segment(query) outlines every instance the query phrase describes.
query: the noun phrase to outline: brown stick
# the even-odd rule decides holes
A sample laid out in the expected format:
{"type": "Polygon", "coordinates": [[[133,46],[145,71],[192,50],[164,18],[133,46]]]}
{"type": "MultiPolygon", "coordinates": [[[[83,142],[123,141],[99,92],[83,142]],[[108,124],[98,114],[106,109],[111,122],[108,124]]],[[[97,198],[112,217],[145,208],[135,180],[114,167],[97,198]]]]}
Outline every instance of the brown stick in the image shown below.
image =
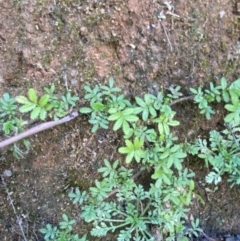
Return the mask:
{"type": "Polygon", "coordinates": [[[177,103],[188,100],[194,99],[195,96],[193,95],[191,96],[183,97],[175,100],[170,103],[169,106],[171,106],[177,103]]]}
{"type": "Polygon", "coordinates": [[[19,134],[1,142],[0,143],[0,149],[5,147],[22,139],[35,134],[44,130],[46,130],[55,126],[58,125],[62,124],[71,120],[78,116],[78,114],[77,112],[73,112],[61,119],[56,121],[52,121],[44,123],[41,124],[27,130],[19,134]]]}

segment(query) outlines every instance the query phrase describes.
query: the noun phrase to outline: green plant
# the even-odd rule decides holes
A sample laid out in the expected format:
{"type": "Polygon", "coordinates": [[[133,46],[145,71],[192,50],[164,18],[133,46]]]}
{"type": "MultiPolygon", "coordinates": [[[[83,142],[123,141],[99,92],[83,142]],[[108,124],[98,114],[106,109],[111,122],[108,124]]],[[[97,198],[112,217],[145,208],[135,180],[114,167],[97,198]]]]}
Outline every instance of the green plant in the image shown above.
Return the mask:
{"type": "MultiPolygon", "coordinates": [[[[233,184],[240,184],[240,152],[239,148],[240,96],[240,78],[228,86],[226,79],[222,78],[219,85],[210,84],[209,89],[197,88],[199,89],[189,88],[194,95],[194,102],[198,104],[201,114],[205,114],[206,118],[210,119],[215,112],[211,104],[217,102],[225,102],[225,108],[228,112],[224,119],[224,127],[221,131],[212,130],[208,140],[199,138],[193,143],[180,143],[173,133],[172,129],[180,124],[175,118],[176,113],[172,108],[173,104],[182,100],[179,86],[169,88],[167,93],[160,92],[156,95],[146,94],[140,97],[135,97],[131,102],[122,94],[120,89],[114,86],[114,79],[110,77],[107,85],[102,85],[93,87],[83,86],[86,92],[85,99],[89,102],[89,106],[80,108],[81,113],[89,115],[89,122],[93,125],[92,130],[94,132],[101,128],[107,129],[111,126],[123,139],[118,150],[120,154],[124,154],[123,158],[125,162],[116,160],[112,163],[105,159],[104,165],[97,171],[102,174],[102,178],[95,181],[95,185],[86,190],[80,190],[76,187],[74,192],[68,193],[73,203],[81,205],[81,217],[87,222],[92,224],[91,235],[100,237],[112,232],[117,236],[117,240],[137,240],[142,241],[155,240],[156,230],[161,239],[169,241],[174,240],[185,241],[201,232],[198,219],[191,221],[191,228],[186,229],[189,211],[187,207],[191,204],[194,187],[194,173],[185,167],[184,160],[188,154],[196,155],[205,161],[205,165],[212,169],[206,178],[206,182],[217,184],[221,181],[224,173],[229,173],[229,181],[233,184]],[[137,179],[140,172],[144,172],[152,178],[148,185],[144,185],[137,179]]],[[[60,98],[54,94],[55,88],[53,84],[50,88],[46,88],[43,96],[39,98],[33,88],[28,91],[28,97],[20,96],[16,99],[22,105],[19,110],[23,113],[30,112],[31,119],[37,118],[44,119],[48,116],[58,119],[66,114],[68,110],[76,105],[78,97],[72,96],[70,92],[60,98]]],[[[5,133],[17,132],[23,124],[20,119],[16,118],[17,109],[15,100],[6,93],[0,101],[0,115],[2,127],[5,133]]],[[[70,220],[64,213],[63,220],[59,223],[60,229],[49,224],[39,231],[45,235],[45,240],[86,240],[86,236],[80,239],[77,235],[72,235],[72,226],[76,221],[70,220]]]]}
{"type": "Polygon", "coordinates": [[[157,116],[157,113],[153,105],[156,99],[156,97],[150,94],[145,94],[144,96],[144,100],[138,97],[135,97],[135,99],[137,103],[140,107],[136,107],[137,113],[141,113],[142,111],[142,117],[143,121],[146,121],[148,118],[150,113],[153,118],[157,116]]]}
{"type": "MultiPolygon", "coordinates": [[[[15,98],[11,97],[8,93],[4,93],[2,98],[0,98],[0,123],[1,129],[4,133],[7,136],[13,133],[17,134],[24,130],[24,126],[28,123],[17,116],[17,110],[18,106],[15,98]]],[[[24,152],[22,148],[19,147],[19,145],[15,144],[11,147],[13,154],[16,158],[23,157],[25,153],[26,151],[27,153],[29,149],[29,145],[30,145],[28,141],[24,140],[23,142],[24,146],[27,150],[24,152]]]]}
{"type": "MultiPolygon", "coordinates": [[[[80,113],[90,114],[90,122],[93,126],[92,131],[97,131],[98,127],[109,128],[110,122],[114,122],[112,127],[114,131],[121,131],[126,145],[118,149],[120,153],[126,154],[125,164],[136,162],[142,164],[142,169],[150,173],[152,180],[147,189],[142,186],[133,174],[135,171],[119,165],[117,160],[112,165],[109,161],[104,160],[105,165],[98,170],[102,175],[102,180],[95,180],[95,187],[90,187],[88,191],[82,191],[78,189],[68,195],[75,202],[81,204],[81,216],[87,222],[93,222],[92,236],[104,236],[111,232],[118,231],[117,240],[154,240],[154,234],[150,228],[151,225],[157,228],[165,240],[174,240],[178,235],[180,240],[186,240],[186,236],[180,236],[183,232],[188,210],[186,208],[191,202],[192,193],[194,188],[193,173],[183,167],[182,163],[187,154],[183,149],[184,144],[176,143],[177,139],[171,132],[172,127],[179,125],[178,121],[174,120],[175,113],[170,106],[171,102],[181,96],[180,87],[170,88],[167,96],[160,92],[155,96],[147,93],[142,97],[136,97],[133,103],[128,101],[118,88],[114,87],[113,79],[109,78],[109,86],[97,86],[92,89],[88,86],[83,87],[86,91],[85,99],[90,101],[90,106],[80,108],[80,113]],[[99,124],[104,121],[104,125],[99,124]]],[[[192,232],[198,232],[196,224],[192,232]]]]}
{"type": "Polygon", "coordinates": [[[129,122],[134,122],[138,121],[138,116],[137,118],[136,114],[138,111],[133,108],[126,108],[122,110],[120,110],[117,108],[110,108],[108,112],[110,115],[108,118],[108,120],[113,121],[117,121],[114,123],[113,130],[115,131],[119,130],[122,127],[124,133],[127,134],[130,127],[129,122]]]}
{"type": "Polygon", "coordinates": [[[7,118],[11,119],[16,116],[15,115],[15,114],[17,107],[16,103],[15,98],[10,97],[9,93],[4,93],[3,96],[3,98],[0,98],[0,118],[9,117],[7,118]]]}
{"type": "Polygon", "coordinates": [[[216,101],[219,102],[223,100],[227,103],[229,99],[229,95],[227,89],[227,83],[225,77],[221,78],[221,84],[217,86],[213,86],[215,85],[211,82],[210,83],[210,89],[202,90],[202,87],[197,88],[199,89],[190,88],[190,91],[195,95],[194,100],[198,105],[201,111],[200,112],[201,114],[205,114],[206,118],[209,119],[211,118],[211,115],[215,113],[211,106],[209,106],[209,103],[216,101]]]}
{"type": "Polygon", "coordinates": [[[31,112],[30,117],[31,119],[35,119],[39,117],[41,120],[45,120],[47,115],[47,112],[52,109],[52,105],[49,103],[50,99],[49,95],[46,94],[44,95],[38,100],[38,97],[35,90],[31,88],[28,91],[28,98],[24,96],[18,96],[16,99],[18,103],[22,104],[22,105],[19,110],[22,113],[31,112]]]}
{"type": "Polygon", "coordinates": [[[37,94],[35,90],[31,88],[28,92],[28,98],[24,96],[18,96],[16,99],[18,103],[22,104],[22,105],[19,110],[22,113],[31,112],[30,117],[31,119],[35,119],[39,117],[42,121],[46,119],[47,115],[54,118],[55,119],[59,119],[57,118],[62,117],[67,114],[68,110],[72,107],[76,105],[76,101],[80,98],[75,96],[71,96],[71,94],[69,91],[65,96],[63,95],[61,96],[61,100],[59,100],[57,96],[54,93],[55,87],[53,83],[50,88],[45,88],[45,93],[38,101],[38,97],[37,94]]]}
{"type": "MultiPolygon", "coordinates": [[[[55,120],[66,115],[70,109],[74,107],[76,103],[79,98],[76,96],[72,96],[70,92],[67,92],[66,95],[62,95],[60,100],[54,93],[56,87],[52,84],[50,88],[45,88],[45,94],[39,98],[35,90],[31,88],[28,91],[27,97],[23,96],[18,96],[15,98],[11,97],[8,93],[4,93],[2,98],[0,98],[0,126],[5,135],[16,135],[24,131],[25,125],[29,122],[22,120],[22,113],[30,112],[30,119],[35,119],[39,117],[41,120],[45,120],[47,116],[55,119],[55,120]],[[22,107],[18,108],[18,103],[20,103],[22,107]]],[[[14,156],[18,158],[23,157],[25,153],[29,151],[30,144],[27,140],[23,140],[22,142],[27,151],[23,151],[22,147],[20,148],[19,144],[15,143],[11,146],[12,151],[14,156]]]]}
{"type": "Polygon", "coordinates": [[[56,120],[66,115],[70,109],[76,106],[76,103],[79,99],[80,98],[76,96],[72,96],[70,92],[68,92],[64,95],[61,96],[61,99],[59,99],[57,95],[54,94],[55,90],[55,86],[53,83],[50,87],[50,88],[45,87],[44,89],[46,93],[46,94],[49,98],[49,101],[52,107],[52,111],[49,114],[50,117],[55,119],[56,120]]]}
{"type": "Polygon", "coordinates": [[[118,161],[115,161],[112,166],[107,160],[104,160],[105,165],[98,170],[103,176],[102,181],[96,181],[95,186],[90,188],[88,193],[84,191],[82,192],[77,188],[74,192],[69,193],[69,197],[73,199],[75,204],[77,202],[82,205],[81,217],[87,222],[92,222],[94,227],[91,231],[91,235],[100,237],[106,235],[110,232],[114,232],[120,229],[117,240],[154,240],[154,234],[149,227],[151,225],[160,229],[163,235],[169,234],[165,240],[174,240],[176,229],[179,234],[184,231],[184,221],[180,219],[186,216],[186,210],[183,205],[189,204],[191,197],[191,193],[194,187],[193,182],[189,180],[187,170],[184,170],[184,173],[179,173],[181,177],[179,180],[177,177],[172,176],[173,188],[163,184],[159,189],[153,183],[146,191],[142,185],[136,183],[132,176],[133,170],[120,166],[118,161]]]}
{"type": "Polygon", "coordinates": [[[121,119],[117,123],[114,128],[116,130],[123,126],[127,129],[129,121],[136,121],[137,117],[133,114],[133,109],[130,108],[124,111],[122,111],[126,106],[130,107],[131,105],[129,101],[125,99],[124,95],[117,96],[115,93],[119,93],[120,89],[114,86],[114,82],[112,76],[109,79],[109,86],[100,85],[102,86],[96,86],[92,89],[88,86],[84,86],[85,91],[88,93],[83,97],[87,100],[90,100],[90,107],[84,107],[80,108],[80,112],[84,114],[91,114],[89,122],[93,125],[92,132],[96,132],[99,127],[105,128],[103,129],[108,129],[109,119],[109,112],[111,115],[110,120],[115,120],[119,118],[121,119]]]}
{"type": "MultiPolygon", "coordinates": [[[[199,233],[201,233],[204,231],[200,228],[199,227],[200,221],[198,218],[194,221],[191,221],[190,227],[185,229],[187,230],[184,232],[186,236],[188,236],[192,238],[193,237],[197,237],[199,233]]],[[[188,239],[185,240],[188,241],[188,239]]],[[[185,238],[184,236],[183,238],[185,238]]]]}
{"type": "Polygon", "coordinates": [[[223,130],[219,131],[214,130],[210,131],[209,140],[203,139],[197,139],[194,144],[188,146],[188,150],[190,154],[196,155],[200,158],[204,160],[207,167],[211,164],[212,170],[206,177],[206,182],[211,183],[217,184],[222,181],[222,176],[224,173],[228,173],[229,177],[228,181],[232,183],[231,187],[235,184],[240,184],[240,148],[239,144],[240,116],[239,118],[240,110],[239,100],[240,94],[240,79],[236,80],[229,86],[227,86],[225,78],[221,78],[221,86],[215,87],[222,90],[218,95],[217,101],[222,100],[226,102],[225,109],[230,112],[225,116],[224,121],[225,121],[223,130]]]}
{"type": "Polygon", "coordinates": [[[16,119],[16,114],[17,104],[15,98],[10,97],[9,93],[4,93],[3,96],[3,98],[0,98],[0,123],[5,134],[9,135],[11,131],[15,131],[16,134],[18,131],[18,127],[20,127],[24,125],[24,123],[20,123],[20,121],[17,117],[16,119]]]}
{"type": "Polygon", "coordinates": [[[45,228],[41,228],[40,231],[43,235],[44,233],[44,239],[47,241],[53,240],[56,241],[87,241],[86,236],[85,234],[81,239],[77,234],[72,234],[72,225],[77,221],[73,220],[69,220],[66,214],[63,214],[62,216],[63,220],[59,223],[60,229],[56,226],[53,227],[51,224],[47,224],[45,228]]]}
{"type": "Polygon", "coordinates": [[[132,143],[130,140],[125,140],[126,146],[127,147],[123,147],[119,148],[119,152],[123,154],[127,154],[126,161],[126,163],[129,163],[134,159],[139,163],[142,157],[143,159],[145,155],[144,149],[143,151],[143,146],[144,142],[137,137],[136,137],[132,143]]]}

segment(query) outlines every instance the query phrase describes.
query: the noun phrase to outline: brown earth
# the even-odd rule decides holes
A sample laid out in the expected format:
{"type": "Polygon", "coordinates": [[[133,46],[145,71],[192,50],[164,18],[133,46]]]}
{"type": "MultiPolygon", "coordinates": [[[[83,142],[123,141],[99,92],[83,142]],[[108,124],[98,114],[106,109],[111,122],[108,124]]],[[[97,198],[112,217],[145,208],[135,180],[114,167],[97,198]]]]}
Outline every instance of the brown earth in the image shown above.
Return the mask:
{"type": "MultiPolygon", "coordinates": [[[[94,85],[107,82],[109,76],[113,76],[117,86],[121,87],[126,95],[131,96],[163,90],[172,85],[181,85],[184,93],[189,94],[189,86],[207,85],[210,81],[217,82],[224,75],[230,82],[240,76],[240,10],[236,1],[220,0],[193,1],[189,0],[175,0],[168,3],[173,7],[168,9],[163,0],[125,0],[120,1],[108,0],[84,0],[51,0],[0,0],[0,95],[7,92],[14,96],[24,94],[31,87],[41,93],[43,87],[54,83],[59,94],[64,93],[67,88],[80,97],[80,105],[84,105],[83,96],[83,84],[94,85]],[[167,19],[159,19],[164,15],[167,19]]],[[[57,224],[61,218],[61,213],[66,213],[77,220],[79,234],[88,233],[87,228],[80,220],[77,207],[73,206],[67,196],[70,186],[88,186],[96,177],[96,169],[101,166],[104,158],[115,159],[119,142],[117,133],[100,131],[95,134],[90,132],[91,128],[85,117],[81,116],[75,120],[29,138],[32,146],[30,152],[21,160],[15,159],[10,151],[2,152],[0,160],[0,173],[10,169],[14,174],[5,180],[28,240],[44,240],[38,230],[48,223],[57,224]],[[104,141],[99,144],[99,137],[104,141]]],[[[190,166],[196,173],[196,193],[201,196],[205,204],[200,203],[199,199],[195,197],[192,209],[192,216],[200,218],[202,227],[216,230],[220,232],[229,231],[240,233],[239,187],[230,188],[224,181],[215,192],[206,192],[206,187],[213,190],[214,186],[206,185],[204,178],[207,171],[200,161],[188,160],[190,166]]],[[[180,139],[186,139],[191,133],[202,136],[217,125],[223,115],[221,108],[213,121],[207,122],[197,114],[197,109],[187,102],[184,106],[175,105],[174,107],[182,124],[179,134],[180,139]]],[[[13,241],[22,240],[22,235],[15,215],[5,192],[4,186],[0,182],[0,240],[13,241]]],[[[2,135],[1,140],[6,138],[2,135]]]]}

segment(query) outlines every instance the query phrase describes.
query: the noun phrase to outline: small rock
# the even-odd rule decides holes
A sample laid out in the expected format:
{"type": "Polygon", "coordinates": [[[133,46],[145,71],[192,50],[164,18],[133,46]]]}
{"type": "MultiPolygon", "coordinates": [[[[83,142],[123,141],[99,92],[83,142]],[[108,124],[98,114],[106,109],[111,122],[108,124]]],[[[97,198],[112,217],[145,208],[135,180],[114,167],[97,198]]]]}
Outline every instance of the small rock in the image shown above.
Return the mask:
{"type": "Polygon", "coordinates": [[[10,170],[5,170],[2,175],[4,176],[2,177],[11,177],[12,175],[12,171],[10,170]]]}
{"type": "Polygon", "coordinates": [[[74,78],[72,79],[70,80],[72,81],[70,81],[72,85],[75,85],[79,82],[74,78]]]}
{"type": "Polygon", "coordinates": [[[232,236],[228,237],[224,240],[227,241],[235,241],[236,239],[232,236]]]}
{"type": "Polygon", "coordinates": [[[220,16],[220,18],[224,18],[222,17],[227,13],[223,10],[219,12],[220,16]]]}
{"type": "Polygon", "coordinates": [[[70,75],[73,77],[76,77],[78,73],[78,71],[73,69],[70,71],[70,75]]]}

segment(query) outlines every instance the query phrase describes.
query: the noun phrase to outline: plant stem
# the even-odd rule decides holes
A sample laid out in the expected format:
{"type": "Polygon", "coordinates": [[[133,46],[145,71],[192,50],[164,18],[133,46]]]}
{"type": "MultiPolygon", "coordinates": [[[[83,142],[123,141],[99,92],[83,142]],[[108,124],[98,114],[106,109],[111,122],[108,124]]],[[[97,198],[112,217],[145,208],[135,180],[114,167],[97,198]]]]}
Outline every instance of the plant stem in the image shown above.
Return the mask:
{"type": "Polygon", "coordinates": [[[146,212],[149,208],[151,205],[152,200],[149,200],[149,201],[145,208],[141,214],[141,218],[142,217],[144,216],[146,212]]]}
{"type": "MultiPolygon", "coordinates": [[[[127,226],[130,224],[129,222],[126,223],[125,221],[123,224],[120,224],[121,225],[113,226],[111,229],[115,228],[114,229],[116,229],[127,226]]],[[[132,226],[131,226],[132,227],[132,226]]],[[[110,229],[109,230],[110,230],[110,229]]]]}
{"type": "Polygon", "coordinates": [[[183,97],[173,101],[168,105],[171,106],[177,103],[188,100],[194,99],[195,96],[193,95],[191,96],[183,97]]]}
{"type": "Polygon", "coordinates": [[[109,219],[103,218],[99,218],[99,220],[106,222],[112,222],[125,223],[125,220],[117,219],[109,219]]]}

